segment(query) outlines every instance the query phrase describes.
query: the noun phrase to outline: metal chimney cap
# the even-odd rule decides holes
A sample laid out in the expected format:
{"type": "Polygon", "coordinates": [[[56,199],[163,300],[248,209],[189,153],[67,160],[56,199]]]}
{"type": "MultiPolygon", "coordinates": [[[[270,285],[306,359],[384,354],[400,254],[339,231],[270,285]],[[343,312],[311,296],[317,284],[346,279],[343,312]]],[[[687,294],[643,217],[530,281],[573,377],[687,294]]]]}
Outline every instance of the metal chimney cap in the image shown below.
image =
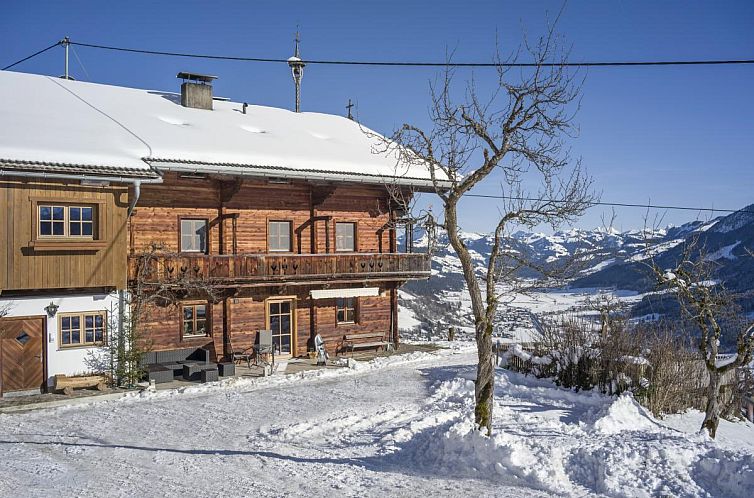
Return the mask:
{"type": "Polygon", "coordinates": [[[215,79],[217,79],[217,76],[198,74],[199,73],[184,72],[179,72],[176,77],[185,80],[197,81],[205,83],[211,83],[215,79]]]}

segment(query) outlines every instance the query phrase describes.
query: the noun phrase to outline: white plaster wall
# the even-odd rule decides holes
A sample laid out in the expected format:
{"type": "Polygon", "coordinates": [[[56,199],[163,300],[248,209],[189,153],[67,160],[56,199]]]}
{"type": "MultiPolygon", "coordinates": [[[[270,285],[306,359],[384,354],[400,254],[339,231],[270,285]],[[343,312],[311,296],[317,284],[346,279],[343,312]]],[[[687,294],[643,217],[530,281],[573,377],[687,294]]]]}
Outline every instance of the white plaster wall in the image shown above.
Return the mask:
{"type": "Polygon", "coordinates": [[[104,310],[108,312],[108,335],[112,336],[113,332],[112,328],[117,319],[117,310],[118,300],[117,293],[107,294],[66,294],[39,296],[15,297],[6,297],[0,296],[0,310],[7,304],[10,307],[8,317],[36,316],[44,317],[46,324],[46,336],[48,385],[52,385],[52,377],[57,374],[74,375],[92,372],[92,366],[97,360],[102,358],[104,348],[92,347],[87,347],[72,349],[60,349],[58,342],[58,316],[49,318],[44,308],[52,302],[59,306],[57,313],[66,313],[104,310]]]}

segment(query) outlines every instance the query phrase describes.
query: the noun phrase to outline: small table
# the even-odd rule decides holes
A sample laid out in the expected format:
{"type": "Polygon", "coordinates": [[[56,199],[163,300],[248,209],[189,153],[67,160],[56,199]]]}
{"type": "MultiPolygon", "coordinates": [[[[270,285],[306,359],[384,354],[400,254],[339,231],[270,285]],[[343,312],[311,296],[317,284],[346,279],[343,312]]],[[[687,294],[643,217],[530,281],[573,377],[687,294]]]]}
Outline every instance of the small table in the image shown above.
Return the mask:
{"type": "Polygon", "coordinates": [[[201,365],[197,363],[188,363],[183,365],[183,379],[188,381],[199,380],[200,373],[206,365],[201,365]]]}

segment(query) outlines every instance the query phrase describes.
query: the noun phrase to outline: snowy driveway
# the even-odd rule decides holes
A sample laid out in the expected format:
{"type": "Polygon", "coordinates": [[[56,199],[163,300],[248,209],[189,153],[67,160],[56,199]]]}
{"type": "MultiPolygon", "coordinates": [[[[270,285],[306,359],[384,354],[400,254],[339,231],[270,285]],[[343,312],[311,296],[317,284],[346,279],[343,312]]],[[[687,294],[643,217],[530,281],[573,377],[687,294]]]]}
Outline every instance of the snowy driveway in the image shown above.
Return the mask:
{"type": "MultiPolygon", "coordinates": [[[[345,371],[344,375],[287,382],[267,388],[256,385],[247,390],[240,386],[195,393],[158,394],[152,398],[100,403],[89,406],[49,410],[19,415],[0,415],[0,496],[264,496],[377,496],[394,495],[415,496],[428,492],[438,495],[457,496],[464,485],[453,479],[417,475],[394,459],[381,439],[403,427],[421,411],[432,381],[420,369],[424,363],[358,372],[345,371]]],[[[467,356],[440,360],[442,364],[465,363],[471,359],[467,356]]],[[[492,492],[489,482],[479,481],[480,489],[492,492]]],[[[512,488],[510,496],[518,495],[512,488]]]]}
{"type": "MultiPolygon", "coordinates": [[[[547,383],[500,372],[495,437],[492,441],[473,432],[468,417],[472,391],[473,355],[444,353],[440,355],[419,354],[407,362],[399,357],[331,375],[275,377],[252,383],[241,381],[222,387],[189,389],[185,392],[163,392],[141,398],[14,415],[0,415],[0,496],[422,496],[476,496],[627,495],[736,496],[754,484],[754,449],[724,448],[697,435],[688,435],[662,427],[642,413],[630,399],[617,400],[555,389],[547,383]]],[[[754,434],[752,427],[739,424],[749,438],[754,434]]]]}

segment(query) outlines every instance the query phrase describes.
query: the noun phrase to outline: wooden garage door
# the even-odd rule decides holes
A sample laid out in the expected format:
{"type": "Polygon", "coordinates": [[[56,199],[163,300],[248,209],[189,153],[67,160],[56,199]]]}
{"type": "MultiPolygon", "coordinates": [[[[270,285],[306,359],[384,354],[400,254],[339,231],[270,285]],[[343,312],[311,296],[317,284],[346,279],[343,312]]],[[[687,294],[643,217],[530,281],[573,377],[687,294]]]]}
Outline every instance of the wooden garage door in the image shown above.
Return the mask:
{"type": "Polygon", "coordinates": [[[44,318],[5,318],[0,320],[0,394],[15,391],[41,389],[44,378],[44,357],[43,353],[44,335],[44,318]]]}

